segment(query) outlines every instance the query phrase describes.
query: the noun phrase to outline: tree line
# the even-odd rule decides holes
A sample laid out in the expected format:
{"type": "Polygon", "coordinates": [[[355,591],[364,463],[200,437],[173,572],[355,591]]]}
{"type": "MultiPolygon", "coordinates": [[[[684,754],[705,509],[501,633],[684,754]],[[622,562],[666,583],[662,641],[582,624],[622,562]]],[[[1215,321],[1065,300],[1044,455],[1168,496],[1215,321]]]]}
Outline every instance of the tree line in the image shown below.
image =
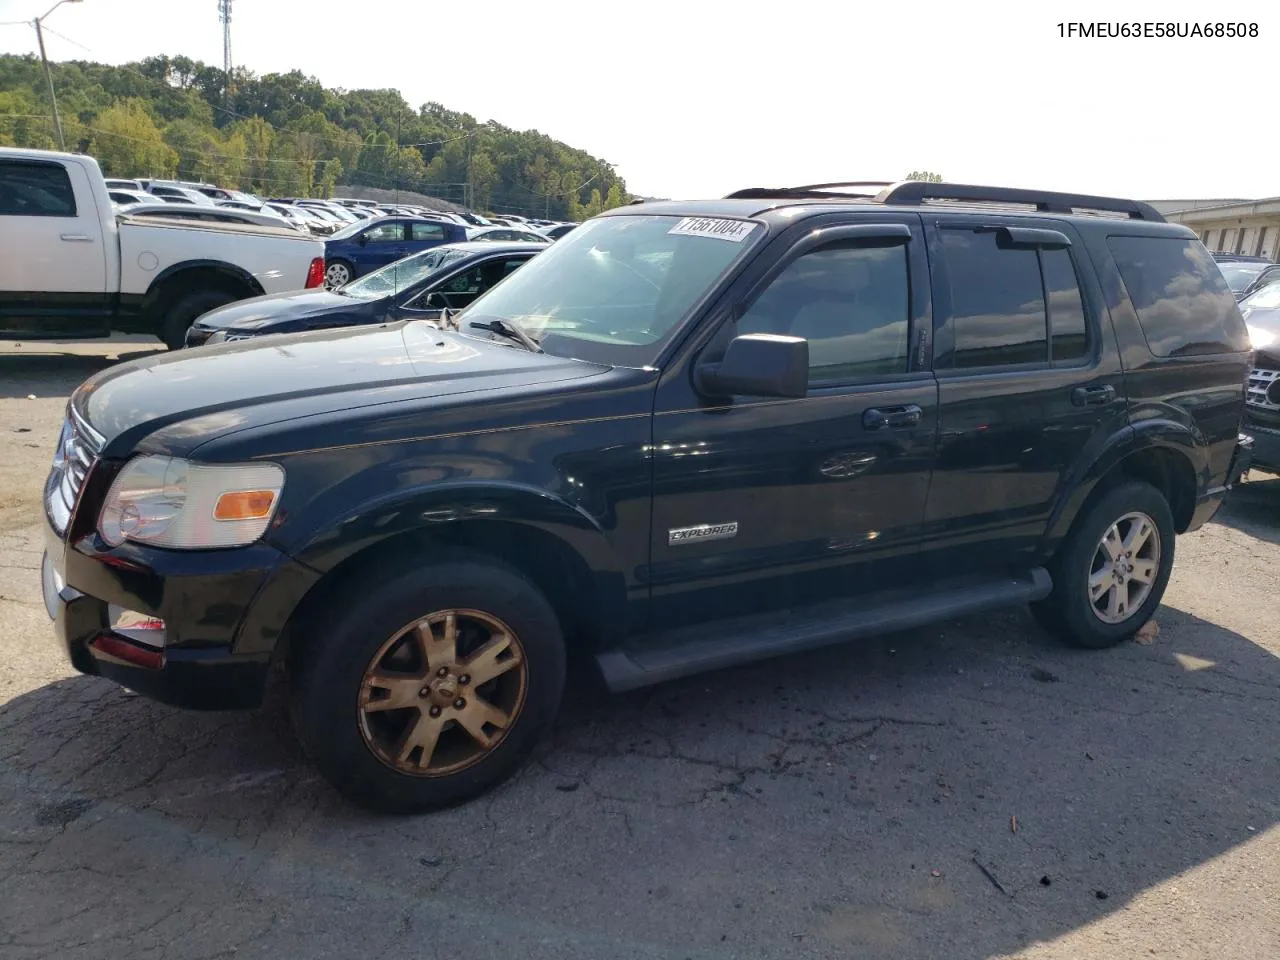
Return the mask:
{"type": "MultiPolygon", "coordinates": [[[[118,66],[76,60],[51,65],[67,149],[96,156],[107,176],[169,178],[207,182],[269,196],[330,196],[338,183],[418,192],[482,210],[577,221],[630,201],[624,181],[609,163],[534,130],[519,131],[429,102],[414,110],[396,90],[332,90],[298,71],[260,76],[240,67],[228,85],[221,69],[184,57],[159,56],[118,66]]],[[[33,56],[0,55],[0,145],[55,148],[54,133],[40,60],[33,56]]]]}

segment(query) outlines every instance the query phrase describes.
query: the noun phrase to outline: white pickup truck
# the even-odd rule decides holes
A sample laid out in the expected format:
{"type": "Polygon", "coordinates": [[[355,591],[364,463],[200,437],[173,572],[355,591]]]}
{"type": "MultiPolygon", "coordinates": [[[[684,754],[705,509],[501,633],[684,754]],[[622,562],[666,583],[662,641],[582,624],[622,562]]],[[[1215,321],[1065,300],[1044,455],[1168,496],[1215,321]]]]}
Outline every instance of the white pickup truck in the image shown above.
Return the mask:
{"type": "Polygon", "coordinates": [[[113,331],[155,334],[173,350],[182,346],[187,328],[202,314],[229,302],[265,294],[321,286],[324,279],[324,243],[285,225],[275,227],[148,217],[132,219],[127,212],[116,214],[98,163],[88,156],[0,147],[0,339],[56,339],[107,336],[113,331]]]}

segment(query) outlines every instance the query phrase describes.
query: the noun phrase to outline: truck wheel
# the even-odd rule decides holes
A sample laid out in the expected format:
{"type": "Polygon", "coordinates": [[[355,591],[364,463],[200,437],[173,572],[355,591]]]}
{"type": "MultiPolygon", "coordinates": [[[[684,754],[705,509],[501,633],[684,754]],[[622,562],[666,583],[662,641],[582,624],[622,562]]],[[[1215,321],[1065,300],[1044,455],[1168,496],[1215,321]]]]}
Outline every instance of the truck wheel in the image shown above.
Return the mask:
{"type": "Polygon", "coordinates": [[[202,315],[216,308],[235,301],[237,297],[224,291],[216,290],[203,290],[187,294],[179,298],[168,308],[162,321],[161,338],[170,350],[178,350],[185,346],[187,332],[193,323],[202,315]]]}
{"type": "Polygon", "coordinates": [[[293,670],[292,705],[295,727],[306,751],[334,786],[361,805],[388,812],[418,812],[459,803],[488,790],[516,771],[558,711],[565,680],[565,651],[560,625],[549,603],[527,579],[495,564],[463,558],[410,569],[396,576],[371,579],[334,600],[309,622],[307,643],[293,670]]]}
{"type": "Polygon", "coordinates": [[[1103,649],[1131,637],[1152,617],[1166,589],[1174,560],[1175,532],[1171,511],[1165,497],[1154,487],[1142,481],[1128,481],[1101,496],[1080,519],[1061,546],[1050,567],[1055,587],[1048,599],[1032,605],[1032,613],[1042,625],[1065,640],[1084,648],[1103,649]]]}
{"type": "Polygon", "coordinates": [[[341,259],[336,259],[326,262],[325,285],[327,289],[338,289],[353,279],[355,275],[355,269],[349,262],[341,259]]]}

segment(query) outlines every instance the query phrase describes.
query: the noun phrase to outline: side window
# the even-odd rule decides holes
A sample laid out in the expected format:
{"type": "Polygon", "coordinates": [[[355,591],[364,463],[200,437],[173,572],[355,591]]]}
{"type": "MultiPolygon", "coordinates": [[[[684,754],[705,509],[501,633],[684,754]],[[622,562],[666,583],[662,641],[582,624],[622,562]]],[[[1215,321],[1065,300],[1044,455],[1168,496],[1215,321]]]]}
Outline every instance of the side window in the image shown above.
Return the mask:
{"type": "Polygon", "coordinates": [[[999,249],[996,232],[976,232],[971,230],[945,229],[941,232],[943,255],[950,287],[955,348],[948,359],[955,368],[964,368],[1048,362],[1048,322],[1036,249],[999,249]]]}
{"type": "Polygon", "coordinates": [[[443,225],[436,223],[427,223],[415,222],[410,224],[410,239],[414,241],[441,241],[445,239],[443,225]]]}
{"type": "Polygon", "coordinates": [[[1069,251],[1063,249],[1044,249],[1039,251],[1047,303],[1051,345],[1051,359],[1054,364],[1067,363],[1084,358],[1089,352],[1088,332],[1081,291],[1069,251]]]}
{"type": "Polygon", "coordinates": [[[1233,295],[1215,262],[1196,241],[1177,237],[1140,236],[1111,236],[1107,241],[1152,353],[1162,357],[1171,357],[1247,351],[1250,343],[1233,295]]]}
{"type": "Polygon", "coordinates": [[[0,216],[29,216],[76,217],[76,204],[70,180],[64,167],[55,163],[20,161],[0,161],[0,216]]]}
{"type": "Polygon", "coordinates": [[[798,336],[809,340],[811,384],[907,373],[909,354],[909,291],[906,247],[831,246],[806,253],[789,263],[737,322],[738,334],[761,332],[798,336]]]}
{"type": "Polygon", "coordinates": [[[369,243],[385,243],[402,241],[404,237],[403,225],[399,223],[386,223],[369,229],[364,235],[369,243]]]}

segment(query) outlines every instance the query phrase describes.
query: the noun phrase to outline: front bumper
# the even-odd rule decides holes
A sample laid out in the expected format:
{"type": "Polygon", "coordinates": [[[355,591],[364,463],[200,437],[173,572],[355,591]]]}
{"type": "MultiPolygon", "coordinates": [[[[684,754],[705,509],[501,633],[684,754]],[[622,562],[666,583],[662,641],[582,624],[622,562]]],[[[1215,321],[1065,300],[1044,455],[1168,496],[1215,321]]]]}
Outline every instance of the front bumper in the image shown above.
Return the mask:
{"type": "Polygon", "coordinates": [[[1280,473],[1280,429],[1264,427],[1256,424],[1246,422],[1246,428],[1253,438],[1253,452],[1251,468],[1263,470],[1273,473],[1280,473]]]}
{"type": "Polygon", "coordinates": [[[92,533],[73,543],[64,542],[47,522],[43,582],[46,608],[53,620],[56,639],[75,669],[84,674],[103,677],[158,701],[190,709],[233,709],[254,707],[262,702],[274,649],[290,614],[316,576],[263,543],[239,549],[182,552],[144,548],[131,544],[109,550],[92,533]],[[164,621],[164,646],[146,645],[111,629],[111,605],[164,621]]]}

